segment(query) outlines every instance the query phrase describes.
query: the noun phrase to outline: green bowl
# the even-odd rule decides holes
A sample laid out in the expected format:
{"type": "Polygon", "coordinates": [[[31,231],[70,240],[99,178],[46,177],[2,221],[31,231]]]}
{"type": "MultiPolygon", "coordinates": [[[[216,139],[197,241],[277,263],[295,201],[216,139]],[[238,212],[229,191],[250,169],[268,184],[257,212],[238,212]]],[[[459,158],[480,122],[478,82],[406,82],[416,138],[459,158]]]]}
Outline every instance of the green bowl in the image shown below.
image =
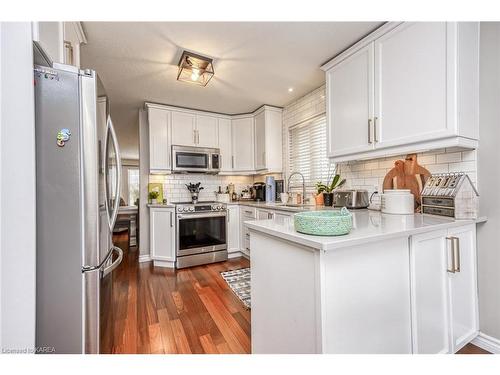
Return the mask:
{"type": "Polygon", "coordinates": [[[325,236],[336,236],[348,234],[352,228],[352,214],[344,207],[339,211],[332,211],[328,210],[322,211],[312,211],[296,213],[294,216],[294,226],[296,231],[305,234],[325,236]]]}

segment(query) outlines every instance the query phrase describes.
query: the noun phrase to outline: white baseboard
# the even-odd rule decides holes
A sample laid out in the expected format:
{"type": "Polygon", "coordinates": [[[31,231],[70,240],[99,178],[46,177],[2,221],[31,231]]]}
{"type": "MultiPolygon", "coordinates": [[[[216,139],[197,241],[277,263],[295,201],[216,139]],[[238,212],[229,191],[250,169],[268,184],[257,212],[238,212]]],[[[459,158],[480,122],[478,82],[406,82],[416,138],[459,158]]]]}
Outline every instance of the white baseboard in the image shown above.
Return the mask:
{"type": "Polygon", "coordinates": [[[155,259],[153,262],[155,267],[173,268],[175,268],[175,262],[171,261],[157,260],[155,259]]]}
{"type": "Polygon", "coordinates": [[[139,255],[138,262],[139,260],[139,263],[152,261],[150,254],[141,254],[143,255],[139,255]]]}
{"type": "Polygon", "coordinates": [[[480,332],[471,342],[472,344],[477,346],[489,352],[496,354],[500,354],[500,340],[480,332]]]}
{"type": "Polygon", "coordinates": [[[235,252],[228,253],[228,259],[229,259],[240,257],[245,255],[240,251],[233,251],[235,252]]]}

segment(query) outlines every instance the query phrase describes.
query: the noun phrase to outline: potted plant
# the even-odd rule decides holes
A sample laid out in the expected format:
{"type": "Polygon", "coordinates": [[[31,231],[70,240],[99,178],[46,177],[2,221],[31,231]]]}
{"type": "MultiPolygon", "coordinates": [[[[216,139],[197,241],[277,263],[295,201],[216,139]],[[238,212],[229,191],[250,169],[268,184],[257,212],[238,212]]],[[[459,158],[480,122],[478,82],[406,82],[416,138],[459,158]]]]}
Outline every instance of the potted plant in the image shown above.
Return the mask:
{"type": "Polygon", "coordinates": [[[324,184],[320,182],[316,184],[317,191],[322,191],[323,195],[324,206],[332,206],[333,204],[333,191],[344,185],[346,181],[346,179],[344,179],[340,180],[340,176],[339,174],[335,174],[332,179],[330,183],[324,184]]]}
{"type": "Polygon", "coordinates": [[[155,204],[157,203],[157,199],[159,196],[159,192],[155,191],[152,191],[148,193],[148,197],[150,201],[151,204],[155,204]]]}
{"type": "Polygon", "coordinates": [[[324,200],[323,193],[325,189],[325,185],[320,181],[319,181],[315,183],[316,193],[312,195],[314,195],[314,197],[316,205],[320,205],[320,206],[324,205],[324,200]]]}

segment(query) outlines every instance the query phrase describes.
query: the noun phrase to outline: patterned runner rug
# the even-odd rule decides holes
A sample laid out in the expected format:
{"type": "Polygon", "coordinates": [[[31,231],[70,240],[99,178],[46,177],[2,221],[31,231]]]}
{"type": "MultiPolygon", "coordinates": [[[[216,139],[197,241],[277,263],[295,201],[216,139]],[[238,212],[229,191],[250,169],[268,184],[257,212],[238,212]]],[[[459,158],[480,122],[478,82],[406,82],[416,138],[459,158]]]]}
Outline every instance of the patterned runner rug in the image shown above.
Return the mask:
{"type": "Polygon", "coordinates": [[[241,269],[233,270],[229,271],[221,272],[221,275],[226,282],[237,297],[241,300],[245,307],[249,309],[251,308],[250,285],[250,268],[243,268],[241,269]]]}

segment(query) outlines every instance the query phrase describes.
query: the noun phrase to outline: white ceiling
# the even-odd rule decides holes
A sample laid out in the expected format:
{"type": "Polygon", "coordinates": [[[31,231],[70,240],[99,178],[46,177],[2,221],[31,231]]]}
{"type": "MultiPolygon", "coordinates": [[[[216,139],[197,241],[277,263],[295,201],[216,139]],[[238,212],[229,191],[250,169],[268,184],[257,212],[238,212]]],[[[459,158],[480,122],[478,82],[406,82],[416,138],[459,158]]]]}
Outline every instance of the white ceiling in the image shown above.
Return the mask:
{"type": "Polygon", "coordinates": [[[166,22],[158,23],[120,22],[83,22],[89,44],[82,46],[81,57],[81,67],[96,69],[107,89],[111,105],[111,111],[118,134],[124,158],[138,158],[138,139],[137,110],[147,101],[231,114],[250,112],[263,104],[282,106],[318,87],[324,82],[324,73],[319,69],[320,65],[382,24],[378,22],[246,22],[166,22]],[[206,87],[176,81],[177,63],[184,48],[214,58],[215,75],[206,87]],[[287,92],[291,86],[294,92],[287,92]]]}

